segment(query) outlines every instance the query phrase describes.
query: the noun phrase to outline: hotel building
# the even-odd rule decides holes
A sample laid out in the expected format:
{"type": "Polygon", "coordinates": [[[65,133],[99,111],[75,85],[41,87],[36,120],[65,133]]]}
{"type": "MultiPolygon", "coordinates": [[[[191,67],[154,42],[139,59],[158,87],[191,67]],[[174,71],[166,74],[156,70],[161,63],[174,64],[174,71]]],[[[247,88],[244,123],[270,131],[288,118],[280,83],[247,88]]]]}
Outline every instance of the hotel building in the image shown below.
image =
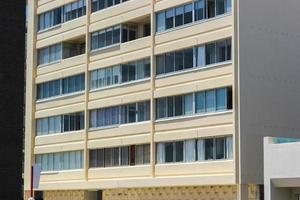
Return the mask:
{"type": "Polygon", "coordinates": [[[211,200],[263,200],[263,135],[274,136],[285,134],[290,137],[296,137],[300,126],[298,113],[300,113],[299,103],[300,41],[300,27],[295,25],[299,22],[298,10],[300,2],[296,0],[282,1],[274,0],[77,0],[30,0],[29,4],[26,113],[25,186],[25,196],[28,197],[30,186],[30,167],[34,164],[41,164],[42,170],[40,186],[35,192],[36,199],[55,200],[71,199],[76,200],[211,200]]]}

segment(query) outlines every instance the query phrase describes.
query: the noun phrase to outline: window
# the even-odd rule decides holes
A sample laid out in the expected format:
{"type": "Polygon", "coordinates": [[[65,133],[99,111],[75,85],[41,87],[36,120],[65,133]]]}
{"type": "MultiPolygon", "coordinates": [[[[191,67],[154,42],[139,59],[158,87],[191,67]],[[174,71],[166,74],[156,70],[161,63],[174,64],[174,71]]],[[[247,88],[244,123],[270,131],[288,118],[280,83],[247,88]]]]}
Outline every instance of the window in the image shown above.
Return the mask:
{"type": "Polygon", "coordinates": [[[219,137],[200,139],[194,139],[182,141],[159,143],[156,146],[156,151],[157,155],[156,157],[157,163],[167,163],[186,162],[190,162],[210,160],[231,159],[233,158],[233,153],[232,136],[227,136],[225,137],[219,137]]]}
{"type": "Polygon", "coordinates": [[[85,84],[84,79],[85,79],[84,74],[80,74],[80,75],[73,76],[60,80],[56,80],[39,84],[37,86],[37,98],[38,100],[58,96],[65,94],[74,93],[74,92],[83,91],[85,87],[84,84],[85,84]]]}
{"type": "Polygon", "coordinates": [[[203,20],[205,17],[205,11],[204,0],[199,0],[197,1],[196,1],[194,5],[195,7],[195,21],[203,20]]]}
{"type": "Polygon", "coordinates": [[[166,23],[165,21],[166,25],[166,29],[169,29],[174,27],[174,9],[170,9],[166,11],[166,23]]]}
{"type": "Polygon", "coordinates": [[[146,121],[150,119],[150,102],[148,101],[144,101],[146,102],[141,102],[125,105],[106,108],[99,109],[90,111],[90,121],[91,127],[95,128],[96,127],[102,127],[115,125],[120,124],[134,123],[142,121],[146,121]]]}
{"type": "Polygon", "coordinates": [[[38,50],[38,65],[46,64],[61,60],[62,58],[62,44],[59,43],[59,44],[52,45],[48,47],[43,48],[38,50]]]}
{"type": "Polygon", "coordinates": [[[194,47],[176,51],[174,52],[170,52],[156,56],[157,72],[157,75],[170,73],[176,71],[180,71],[186,69],[198,67],[203,67],[207,65],[224,62],[231,60],[231,39],[224,39],[215,42],[204,45],[194,47]]]}
{"type": "Polygon", "coordinates": [[[101,48],[110,46],[116,44],[120,43],[120,26],[113,26],[115,27],[106,28],[108,29],[98,31],[93,33],[91,33],[91,50],[93,50],[101,48]]]}
{"type": "Polygon", "coordinates": [[[149,164],[150,162],[150,145],[148,144],[145,144],[141,145],[136,145],[119,147],[109,148],[102,149],[90,150],[90,157],[89,166],[90,168],[107,167],[129,166],[129,164],[132,165],[138,165],[149,164]]]}
{"type": "Polygon", "coordinates": [[[197,113],[203,113],[220,111],[232,109],[232,93],[231,88],[220,88],[211,90],[198,92],[190,94],[160,98],[156,100],[156,111],[157,115],[156,118],[159,119],[170,117],[181,116],[193,115],[197,113]]]}
{"type": "Polygon", "coordinates": [[[168,29],[181,26],[185,24],[192,23],[193,21],[197,21],[211,18],[227,13],[231,12],[231,0],[194,0],[194,2],[176,7],[160,12],[156,14],[156,31],[161,32],[168,29]]]}
{"type": "Polygon", "coordinates": [[[38,17],[38,31],[44,30],[52,27],[61,23],[62,21],[62,16],[61,11],[62,9],[60,8],[58,8],[41,14],[38,17]]]}
{"type": "Polygon", "coordinates": [[[58,171],[65,170],[78,169],[82,169],[83,167],[83,151],[72,151],[70,152],[62,152],[56,153],[40,154],[36,155],[36,164],[40,164],[42,168],[42,171],[58,171]]]}
{"type": "Polygon", "coordinates": [[[134,40],[138,38],[138,29],[136,25],[129,25],[125,24],[123,25],[122,26],[122,43],[123,43],[134,40]]]}
{"type": "Polygon", "coordinates": [[[97,70],[91,72],[91,80],[90,84],[92,90],[93,89],[101,88],[113,85],[121,84],[127,82],[143,79],[150,77],[150,62],[149,58],[141,60],[140,60],[126,64],[122,64],[120,65],[97,70]]]}
{"type": "Polygon", "coordinates": [[[96,11],[111,7],[112,6],[119,5],[117,4],[123,3],[129,0],[92,0],[92,12],[96,12],[96,11]]]}

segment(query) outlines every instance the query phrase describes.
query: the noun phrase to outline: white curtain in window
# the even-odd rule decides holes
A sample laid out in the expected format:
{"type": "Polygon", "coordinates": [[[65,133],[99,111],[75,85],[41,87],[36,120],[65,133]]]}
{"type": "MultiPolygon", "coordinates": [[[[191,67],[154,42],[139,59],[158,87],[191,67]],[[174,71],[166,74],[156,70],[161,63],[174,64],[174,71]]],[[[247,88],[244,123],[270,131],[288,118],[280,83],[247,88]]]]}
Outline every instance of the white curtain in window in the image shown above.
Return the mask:
{"type": "Polygon", "coordinates": [[[200,46],[199,48],[198,46],[197,55],[197,67],[201,67],[205,66],[205,46],[200,46]]]}
{"type": "Polygon", "coordinates": [[[91,117],[90,115],[91,119],[90,118],[91,121],[91,127],[97,127],[97,110],[93,110],[92,112],[91,110],[91,117]]]}
{"type": "Polygon", "coordinates": [[[69,157],[70,164],[68,165],[70,165],[69,168],[71,169],[75,169],[76,167],[76,152],[69,152],[70,159],[69,157]]]}
{"type": "Polygon", "coordinates": [[[197,142],[197,153],[198,161],[204,161],[205,159],[205,144],[203,139],[199,139],[197,142]]]}
{"type": "Polygon", "coordinates": [[[190,95],[185,95],[184,98],[184,111],[185,115],[192,115],[193,113],[193,94],[188,94],[190,95]]]}
{"type": "Polygon", "coordinates": [[[195,140],[188,140],[184,142],[185,154],[185,162],[191,162],[195,161],[196,155],[195,140]]]}
{"type": "Polygon", "coordinates": [[[158,143],[157,146],[157,163],[158,163],[160,164],[165,162],[165,147],[164,143],[158,143]]]}
{"type": "Polygon", "coordinates": [[[232,136],[228,136],[227,138],[226,136],[226,158],[228,159],[232,159],[233,157],[233,138],[232,136]]]}
{"type": "Polygon", "coordinates": [[[55,171],[60,170],[60,153],[54,153],[54,169],[55,171]]]}

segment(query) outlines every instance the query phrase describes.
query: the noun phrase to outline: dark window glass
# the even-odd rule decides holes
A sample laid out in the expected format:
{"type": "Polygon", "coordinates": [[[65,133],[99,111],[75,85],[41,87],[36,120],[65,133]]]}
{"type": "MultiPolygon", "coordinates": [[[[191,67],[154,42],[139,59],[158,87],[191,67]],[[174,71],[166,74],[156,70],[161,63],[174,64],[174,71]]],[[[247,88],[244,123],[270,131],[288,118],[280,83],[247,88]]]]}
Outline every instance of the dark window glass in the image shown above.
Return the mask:
{"type": "Polygon", "coordinates": [[[112,28],[108,29],[106,31],[106,42],[105,46],[108,46],[113,44],[113,32],[112,28]]]}
{"type": "Polygon", "coordinates": [[[104,149],[98,149],[97,152],[97,166],[100,167],[104,167],[105,163],[104,154],[104,149]]]}
{"type": "Polygon", "coordinates": [[[224,14],[226,11],[226,0],[217,0],[216,3],[216,14],[219,15],[224,14]]]}
{"type": "Polygon", "coordinates": [[[206,47],[206,65],[213,64],[216,62],[216,48],[215,43],[210,43],[212,44],[207,44],[206,47]]]}
{"type": "Polygon", "coordinates": [[[113,44],[116,44],[120,42],[120,27],[114,27],[113,32],[113,44]]]}
{"type": "Polygon", "coordinates": [[[183,69],[184,65],[184,60],[183,51],[176,51],[175,54],[175,71],[178,71],[183,69]]]}
{"type": "Polygon", "coordinates": [[[196,113],[204,113],[206,111],[205,106],[205,92],[199,92],[197,93],[196,94],[196,113]]]}
{"type": "Polygon", "coordinates": [[[129,80],[129,65],[127,64],[123,64],[121,69],[122,75],[122,80],[123,84],[124,82],[128,82],[129,80]]]}
{"type": "Polygon", "coordinates": [[[157,67],[155,68],[157,68],[156,72],[157,70],[157,75],[165,73],[165,56],[163,55],[160,55],[156,56],[156,63],[157,67]]]}
{"type": "Polygon", "coordinates": [[[205,139],[205,160],[210,160],[214,159],[214,139],[205,139]]]}
{"type": "Polygon", "coordinates": [[[119,160],[120,156],[120,148],[116,147],[118,148],[113,148],[113,166],[119,166],[120,164],[120,158],[119,160]]]}
{"type": "Polygon", "coordinates": [[[226,61],[226,40],[224,40],[216,42],[216,62],[222,62],[226,61]]]}
{"type": "Polygon", "coordinates": [[[163,118],[167,117],[166,116],[166,111],[167,105],[166,98],[159,98],[161,99],[157,99],[157,108],[158,112],[157,113],[157,117],[158,119],[163,118]]]}
{"type": "Polygon", "coordinates": [[[98,167],[97,164],[97,150],[90,150],[90,162],[89,167],[92,168],[98,167]]]}
{"type": "Polygon", "coordinates": [[[176,160],[174,161],[178,162],[182,162],[183,160],[183,143],[181,140],[180,142],[176,142],[175,144],[176,148],[176,152],[175,157],[176,155],[176,160]]]}
{"type": "Polygon", "coordinates": [[[173,117],[174,115],[174,109],[175,111],[174,106],[174,97],[168,97],[167,100],[167,105],[168,117],[173,117]]]}
{"type": "Polygon", "coordinates": [[[169,29],[174,27],[174,10],[172,9],[168,10],[167,9],[166,16],[166,29],[169,29]]]}
{"type": "Polygon", "coordinates": [[[196,21],[201,20],[205,18],[205,13],[204,0],[199,0],[195,2],[195,19],[196,21]]]}
{"type": "Polygon", "coordinates": [[[192,22],[193,20],[193,5],[191,4],[187,4],[189,5],[185,5],[184,8],[184,24],[187,24],[192,22]]]}
{"type": "Polygon", "coordinates": [[[173,149],[173,143],[165,143],[165,161],[166,163],[171,162],[175,161],[174,160],[173,149]]]}
{"type": "Polygon", "coordinates": [[[174,70],[175,54],[173,53],[167,53],[165,56],[166,61],[165,66],[166,64],[165,69],[165,73],[173,72],[174,70]]]}
{"type": "Polygon", "coordinates": [[[221,138],[217,138],[215,139],[216,143],[216,159],[225,159],[225,137],[221,138]]]}
{"type": "Polygon", "coordinates": [[[183,97],[181,96],[176,96],[174,97],[175,99],[175,116],[179,116],[183,115],[183,97]]]}
{"type": "Polygon", "coordinates": [[[184,51],[184,67],[185,69],[192,68],[193,66],[193,49],[187,49],[185,50],[184,51]]]}
{"type": "Polygon", "coordinates": [[[175,10],[175,27],[183,25],[183,19],[184,7],[177,7],[175,10]]]}
{"type": "Polygon", "coordinates": [[[136,121],[136,112],[137,112],[136,108],[136,104],[130,104],[129,106],[128,104],[129,113],[128,111],[129,117],[129,123],[137,122],[136,121]]]}
{"type": "Polygon", "coordinates": [[[216,6],[215,3],[216,0],[207,0],[207,8],[208,6],[207,11],[208,13],[207,14],[208,18],[212,18],[216,16],[215,9],[216,6]]]}
{"type": "Polygon", "coordinates": [[[113,163],[112,157],[113,151],[112,153],[112,148],[108,148],[106,149],[105,150],[105,167],[111,167],[113,163]]]}
{"type": "Polygon", "coordinates": [[[121,150],[121,155],[122,153],[121,160],[121,164],[122,166],[126,166],[129,165],[129,147],[125,146],[127,147],[122,147],[121,150]]]}
{"type": "Polygon", "coordinates": [[[135,158],[136,150],[135,145],[131,145],[133,146],[130,146],[130,165],[135,165],[135,158]]]}

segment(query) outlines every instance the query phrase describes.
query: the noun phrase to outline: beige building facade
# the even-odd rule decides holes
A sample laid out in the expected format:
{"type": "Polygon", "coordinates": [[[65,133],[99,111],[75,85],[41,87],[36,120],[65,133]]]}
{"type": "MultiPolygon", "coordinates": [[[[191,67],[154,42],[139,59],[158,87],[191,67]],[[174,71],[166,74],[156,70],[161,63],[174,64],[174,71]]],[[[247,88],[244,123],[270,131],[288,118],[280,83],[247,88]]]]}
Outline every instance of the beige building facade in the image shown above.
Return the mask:
{"type": "Polygon", "coordinates": [[[251,13],[247,9],[255,8],[260,1],[232,0],[30,0],[29,5],[28,25],[25,166],[25,197],[29,194],[31,165],[40,164],[42,168],[40,184],[35,198],[48,200],[55,199],[105,200],[128,199],[145,200],[149,199],[166,200],[193,199],[260,200],[263,195],[263,150],[262,139],[265,134],[272,135],[281,134],[274,130],[274,125],[281,127],[280,131],[287,129],[287,135],[295,136],[298,123],[287,118],[294,116],[294,111],[287,113],[281,106],[295,101],[298,97],[270,103],[277,96],[290,95],[298,80],[295,72],[300,71],[292,66],[300,61],[291,59],[291,64],[281,65],[280,55],[289,53],[279,48],[285,44],[278,42],[278,37],[285,37],[292,48],[297,49],[290,36],[282,35],[276,24],[269,23],[265,14],[270,12],[270,16],[277,17],[271,10],[280,5],[260,5],[265,8],[251,13]],[[295,82],[277,81],[288,77],[295,82]],[[274,90],[278,82],[284,86],[274,90]],[[279,47],[277,51],[271,54],[270,50],[279,47]],[[263,55],[257,55],[258,47],[263,55]],[[283,120],[276,117],[279,113],[283,120]]]}

